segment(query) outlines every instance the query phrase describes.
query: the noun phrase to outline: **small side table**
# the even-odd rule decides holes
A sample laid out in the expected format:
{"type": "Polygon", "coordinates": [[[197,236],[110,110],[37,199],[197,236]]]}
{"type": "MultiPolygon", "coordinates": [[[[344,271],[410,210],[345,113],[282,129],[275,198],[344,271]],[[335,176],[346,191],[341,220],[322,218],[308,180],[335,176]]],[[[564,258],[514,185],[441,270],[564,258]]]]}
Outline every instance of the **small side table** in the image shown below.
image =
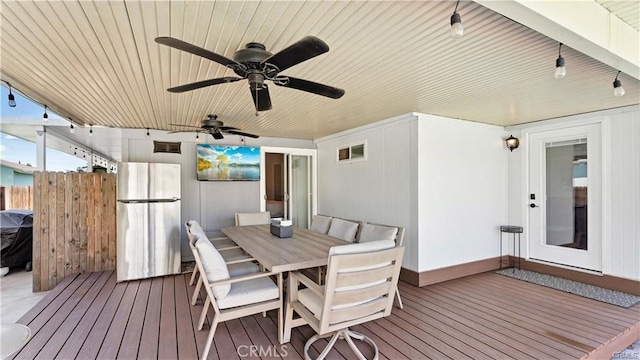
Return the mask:
{"type": "MultiPolygon", "coordinates": [[[[518,243],[517,249],[518,269],[520,269],[520,261],[521,257],[520,246],[520,234],[523,233],[523,227],[519,226],[507,225],[501,225],[500,228],[500,269],[502,269],[504,263],[502,259],[503,253],[502,247],[503,239],[503,234],[505,233],[509,234],[513,234],[513,256],[516,257],[516,234],[517,236],[517,245],[518,243]]],[[[510,260],[507,263],[508,267],[513,267],[515,272],[515,262],[513,265],[510,260]]]]}

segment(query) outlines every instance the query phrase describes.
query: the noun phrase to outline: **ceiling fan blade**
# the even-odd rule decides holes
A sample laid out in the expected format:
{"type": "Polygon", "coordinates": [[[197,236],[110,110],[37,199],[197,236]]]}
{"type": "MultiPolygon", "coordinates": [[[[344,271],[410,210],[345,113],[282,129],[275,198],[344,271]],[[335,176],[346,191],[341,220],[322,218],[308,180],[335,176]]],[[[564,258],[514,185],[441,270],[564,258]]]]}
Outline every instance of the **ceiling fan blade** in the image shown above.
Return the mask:
{"type": "Polygon", "coordinates": [[[197,126],[188,125],[176,124],[170,123],[167,125],[175,126],[184,127],[188,127],[192,128],[201,129],[201,127],[197,126]]]}
{"type": "Polygon", "coordinates": [[[193,90],[209,86],[225,83],[229,83],[238,81],[243,79],[236,77],[225,77],[221,78],[218,78],[201,81],[173,87],[166,90],[173,93],[179,93],[193,90]]]}
{"type": "Polygon", "coordinates": [[[272,109],[271,99],[269,93],[268,88],[265,84],[260,90],[252,90],[250,91],[252,95],[254,102],[255,107],[257,111],[264,111],[272,109]]]}
{"type": "Polygon", "coordinates": [[[307,36],[268,58],[263,61],[261,65],[270,64],[277,67],[278,71],[282,71],[314,57],[329,51],[329,47],[325,42],[314,36],[307,36]]]}
{"type": "Polygon", "coordinates": [[[219,129],[221,131],[236,130],[240,130],[239,128],[228,126],[220,126],[216,128],[219,129]]]}
{"type": "Polygon", "coordinates": [[[306,80],[291,77],[287,77],[289,82],[274,82],[275,85],[291,88],[308,92],[324,96],[335,99],[337,99],[343,96],[345,92],[343,89],[333,87],[306,80]]]}
{"type": "Polygon", "coordinates": [[[216,130],[210,132],[214,139],[219,140],[224,139],[224,137],[220,131],[216,130]]]}
{"type": "Polygon", "coordinates": [[[194,45],[175,38],[169,37],[158,37],[154,40],[158,43],[164,45],[200,56],[226,66],[233,68],[244,68],[244,65],[240,64],[235,61],[224,56],[194,45]]]}
{"type": "Polygon", "coordinates": [[[179,133],[194,133],[192,132],[201,133],[208,133],[206,132],[208,131],[200,129],[202,130],[187,130],[175,131],[171,131],[167,132],[168,134],[179,133]]]}
{"type": "Polygon", "coordinates": [[[259,136],[257,135],[252,134],[238,131],[233,130],[229,130],[224,132],[236,135],[249,137],[254,138],[259,138],[259,136]]]}

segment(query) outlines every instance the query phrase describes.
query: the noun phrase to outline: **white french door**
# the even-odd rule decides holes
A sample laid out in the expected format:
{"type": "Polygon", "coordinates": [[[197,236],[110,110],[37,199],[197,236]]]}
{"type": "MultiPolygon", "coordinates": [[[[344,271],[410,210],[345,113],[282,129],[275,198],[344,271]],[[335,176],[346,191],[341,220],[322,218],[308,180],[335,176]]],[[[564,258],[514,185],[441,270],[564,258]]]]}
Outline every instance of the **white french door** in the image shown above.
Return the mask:
{"type": "Polygon", "coordinates": [[[529,229],[529,258],[575,267],[602,272],[602,144],[601,123],[561,129],[529,133],[529,189],[528,193],[529,229]]]}
{"type": "Polygon", "coordinates": [[[316,191],[317,187],[316,160],[317,151],[313,149],[262,147],[261,152],[261,211],[269,210],[273,215],[282,216],[292,220],[294,226],[308,228],[311,218],[317,211],[317,200],[316,191]],[[274,159],[267,162],[267,158],[274,159]]]}

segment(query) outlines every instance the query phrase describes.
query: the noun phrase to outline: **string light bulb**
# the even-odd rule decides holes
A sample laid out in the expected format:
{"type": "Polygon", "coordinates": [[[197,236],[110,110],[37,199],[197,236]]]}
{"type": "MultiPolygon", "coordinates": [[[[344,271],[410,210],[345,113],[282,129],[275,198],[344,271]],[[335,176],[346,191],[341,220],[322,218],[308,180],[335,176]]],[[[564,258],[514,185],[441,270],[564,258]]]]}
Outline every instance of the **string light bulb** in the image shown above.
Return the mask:
{"type": "Polygon", "coordinates": [[[16,107],[16,104],[14,95],[12,93],[12,88],[10,84],[9,86],[8,103],[9,106],[12,107],[16,107]]]}
{"type": "Polygon", "coordinates": [[[461,22],[461,17],[459,13],[457,13],[457,9],[459,4],[459,0],[457,0],[455,8],[453,14],[450,19],[451,28],[450,31],[450,37],[453,39],[458,39],[462,37],[464,33],[464,29],[461,22]]]}
{"type": "Polygon", "coordinates": [[[89,136],[92,136],[93,134],[92,124],[91,126],[90,124],[89,136]]]}
{"type": "Polygon", "coordinates": [[[555,79],[561,79],[565,77],[566,75],[565,59],[561,56],[561,48],[563,44],[561,42],[559,45],[559,55],[557,59],[556,60],[556,69],[554,75],[555,79]]]}
{"type": "Polygon", "coordinates": [[[69,130],[71,134],[74,134],[75,133],[75,129],[73,124],[71,118],[69,118],[70,124],[70,126],[69,130]]]}
{"type": "Polygon", "coordinates": [[[625,92],[624,88],[623,88],[620,80],[618,80],[618,77],[621,71],[619,71],[613,83],[614,91],[614,95],[615,97],[619,97],[624,96],[625,92]]]}
{"type": "Polygon", "coordinates": [[[196,137],[195,140],[196,142],[200,142],[199,133],[196,133],[196,137]]]}
{"type": "Polygon", "coordinates": [[[146,128],[146,136],[149,137],[150,135],[150,129],[148,128],[146,128]]]}
{"type": "Polygon", "coordinates": [[[47,105],[44,105],[44,109],[43,120],[44,122],[48,122],[47,105]]]}

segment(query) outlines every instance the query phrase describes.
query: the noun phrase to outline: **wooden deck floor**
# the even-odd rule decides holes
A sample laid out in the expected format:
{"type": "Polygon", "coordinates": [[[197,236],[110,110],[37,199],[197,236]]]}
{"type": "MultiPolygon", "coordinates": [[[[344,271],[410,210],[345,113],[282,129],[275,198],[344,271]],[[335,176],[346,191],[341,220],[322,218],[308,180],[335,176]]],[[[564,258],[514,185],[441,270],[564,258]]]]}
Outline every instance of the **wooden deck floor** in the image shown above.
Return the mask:
{"type": "MultiPolygon", "coordinates": [[[[587,299],[490,273],[486,273],[421,288],[401,283],[400,290],[405,306],[403,311],[395,307],[391,316],[353,328],[372,337],[380,349],[380,359],[491,359],[560,359],[581,358],[624,333],[640,331],[640,305],[626,309],[587,299]]],[[[188,285],[189,275],[171,276],[116,284],[114,272],[95,272],[71,276],[58,285],[45,299],[17,322],[30,326],[33,335],[28,344],[16,355],[16,359],[135,359],[197,359],[202,350],[208,330],[199,331],[194,328],[203,305],[190,306],[188,299],[194,287],[188,285]]],[[[302,359],[304,342],[314,333],[307,325],[293,330],[291,343],[278,345],[275,312],[264,318],[258,315],[224,323],[218,326],[210,359],[281,358],[302,359]]],[[[329,359],[353,359],[353,355],[344,343],[330,353],[329,359]]]]}

